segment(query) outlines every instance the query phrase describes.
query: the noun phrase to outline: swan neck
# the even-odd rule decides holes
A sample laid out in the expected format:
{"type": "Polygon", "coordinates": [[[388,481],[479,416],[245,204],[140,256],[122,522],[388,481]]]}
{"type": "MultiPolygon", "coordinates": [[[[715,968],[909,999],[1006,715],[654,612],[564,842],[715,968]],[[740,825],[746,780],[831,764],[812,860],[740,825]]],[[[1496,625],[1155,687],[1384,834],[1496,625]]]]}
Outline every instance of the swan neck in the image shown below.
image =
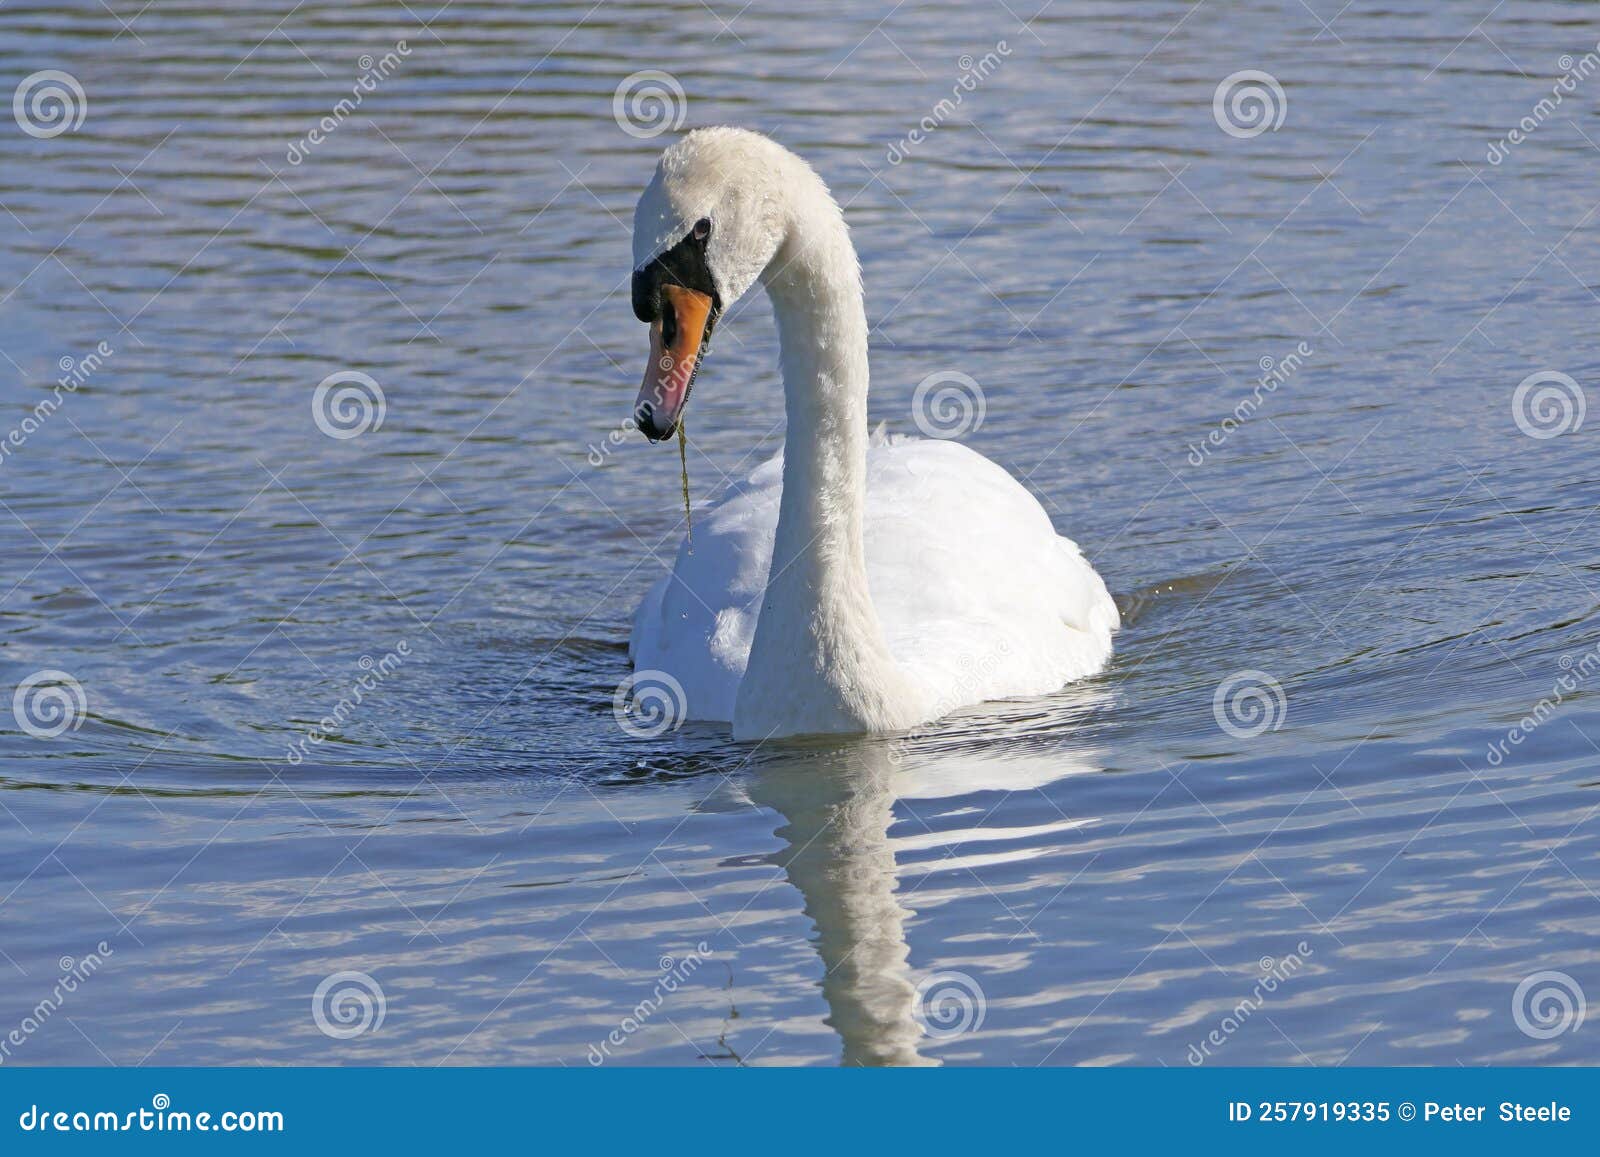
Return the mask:
{"type": "Polygon", "coordinates": [[[835,208],[832,221],[825,219],[773,263],[780,269],[767,283],[778,325],[786,414],[783,489],[773,567],[788,566],[812,570],[811,578],[824,587],[855,584],[865,593],[865,570],[862,531],[866,473],[868,366],[866,317],[858,263],[843,223],[835,208]]]}
{"type": "Polygon", "coordinates": [[[867,479],[867,327],[858,264],[839,209],[826,194],[806,201],[763,279],[775,306],[787,419],[781,499],[767,583],[735,709],[734,731],[737,738],[804,733],[902,729],[924,719],[923,706],[892,659],[868,585],[863,534],[867,479]]]}

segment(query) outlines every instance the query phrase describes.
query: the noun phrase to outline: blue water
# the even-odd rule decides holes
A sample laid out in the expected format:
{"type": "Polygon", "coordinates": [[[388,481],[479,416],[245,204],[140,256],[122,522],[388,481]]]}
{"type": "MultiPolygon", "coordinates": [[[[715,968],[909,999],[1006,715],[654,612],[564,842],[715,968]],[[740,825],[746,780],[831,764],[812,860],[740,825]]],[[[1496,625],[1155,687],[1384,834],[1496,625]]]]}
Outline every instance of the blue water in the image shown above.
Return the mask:
{"type": "MultiPolygon", "coordinates": [[[[11,3],[0,12],[0,88],[58,69],[82,87],[83,123],[39,137],[0,117],[0,428],[0,709],[0,1037],[4,1064],[725,1064],[1466,1064],[1594,1061],[1596,1033],[1557,1007],[1600,989],[1596,824],[1596,427],[1546,409],[1517,423],[1518,383],[1548,370],[1570,408],[1598,381],[1594,78],[1545,113],[1534,109],[1600,39],[1600,23],[1579,4],[1346,6],[1305,4],[812,5],[664,3],[649,5],[11,3]],[[637,739],[613,715],[631,611],[683,535],[676,453],[614,434],[631,406],[646,345],[627,303],[631,206],[671,134],[631,136],[612,112],[619,85],[651,68],[682,85],[684,126],[733,122],[767,131],[812,160],[845,206],[862,258],[873,332],[872,421],[913,432],[912,391],[931,372],[961,370],[982,386],[985,418],[962,439],[1024,479],[1107,579],[1126,615],[1111,669],[1052,698],[969,710],[908,740],[741,746],[706,724],[637,739]],[[317,383],[354,370],[382,389],[382,424],[336,439],[313,419],[317,383]],[[1223,132],[1212,95],[1242,69],[1270,73],[1283,121],[1253,136],[1223,132]],[[1240,671],[1263,717],[1216,715],[1214,694],[1240,671]],[[347,116],[334,108],[377,68],[386,73],[347,116]],[[1496,164],[1488,151],[1525,117],[1537,120],[1496,164]]],[[[691,489],[699,502],[778,448],[782,419],[770,309],[754,294],[724,318],[689,413],[691,489]]]]}

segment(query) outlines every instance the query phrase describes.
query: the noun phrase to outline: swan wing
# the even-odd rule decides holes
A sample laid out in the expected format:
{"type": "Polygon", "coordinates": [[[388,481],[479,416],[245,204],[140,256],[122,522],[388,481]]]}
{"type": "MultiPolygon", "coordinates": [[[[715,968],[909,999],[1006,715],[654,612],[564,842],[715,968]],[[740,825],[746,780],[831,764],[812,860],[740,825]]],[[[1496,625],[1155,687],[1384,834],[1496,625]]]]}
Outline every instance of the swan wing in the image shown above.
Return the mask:
{"type": "Polygon", "coordinates": [[[747,480],[734,486],[709,508],[695,512],[692,551],[687,539],[680,545],[671,573],[658,580],[643,598],[634,619],[629,651],[637,670],[665,670],[682,685],[689,718],[731,722],[738,685],[745,669],[772,556],[781,490],[781,454],[758,467],[747,480]]]}
{"type": "Polygon", "coordinates": [[[1073,542],[1058,535],[1039,501],[1004,469],[963,444],[951,441],[891,437],[869,449],[866,548],[869,583],[890,651],[907,674],[922,685],[939,714],[981,701],[1045,694],[1100,670],[1108,659],[1119,614],[1103,582],[1073,542]]]}

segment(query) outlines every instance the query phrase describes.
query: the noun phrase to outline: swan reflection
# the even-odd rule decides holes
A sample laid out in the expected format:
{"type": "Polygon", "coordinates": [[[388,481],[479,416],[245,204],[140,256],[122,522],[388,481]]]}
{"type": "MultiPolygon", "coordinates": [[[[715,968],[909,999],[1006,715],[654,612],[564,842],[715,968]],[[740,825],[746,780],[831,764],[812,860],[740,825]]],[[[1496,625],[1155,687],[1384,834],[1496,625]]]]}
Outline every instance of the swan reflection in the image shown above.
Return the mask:
{"type": "MultiPolygon", "coordinates": [[[[896,800],[949,798],[985,791],[1032,791],[1065,776],[1097,770],[1084,756],[991,756],[919,751],[887,739],[859,738],[804,746],[790,746],[753,769],[744,786],[751,801],[780,815],[782,822],[775,832],[785,846],[770,857],[801,895],[805,913],[815,926],[814,943],[823,966],[822,995],[828,1007],[826,1022],[841,1036],[844,1065],[928,1065],[940,1063],[921,1054],[925,1031],[920,1016],[936,1016],[936,1010],[919,1008],[917,982],[911,966],[906,924],[913,913],[898,890],[895,843],[890,836],[896,800]]],[[[975,838],[971,828],[947,832],[914,831],[904,843],[921,851],[975,838]]],[[[938,958],[942,945],[920,945],[922,958],[938,958]]]]}

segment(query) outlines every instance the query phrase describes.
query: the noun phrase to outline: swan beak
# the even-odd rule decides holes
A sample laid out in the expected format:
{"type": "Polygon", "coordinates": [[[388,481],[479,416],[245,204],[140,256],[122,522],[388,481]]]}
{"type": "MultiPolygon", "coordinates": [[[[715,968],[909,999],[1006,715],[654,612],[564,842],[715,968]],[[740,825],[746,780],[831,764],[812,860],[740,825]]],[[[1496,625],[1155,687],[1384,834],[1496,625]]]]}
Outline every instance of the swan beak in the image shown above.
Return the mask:
{"type": "Polygon", "coordinates": [[[708,294],[670,284],[661,288],[661,316],[650,324],[650,355],[634,411],[636,425],[653,442],[668,438],[674,433],[689,395],[702,351],[702,343],[713,308],[713,299],[708,294]]]}

